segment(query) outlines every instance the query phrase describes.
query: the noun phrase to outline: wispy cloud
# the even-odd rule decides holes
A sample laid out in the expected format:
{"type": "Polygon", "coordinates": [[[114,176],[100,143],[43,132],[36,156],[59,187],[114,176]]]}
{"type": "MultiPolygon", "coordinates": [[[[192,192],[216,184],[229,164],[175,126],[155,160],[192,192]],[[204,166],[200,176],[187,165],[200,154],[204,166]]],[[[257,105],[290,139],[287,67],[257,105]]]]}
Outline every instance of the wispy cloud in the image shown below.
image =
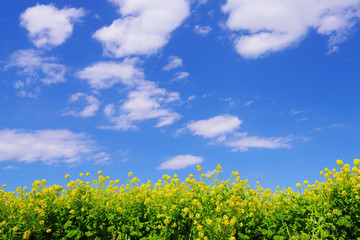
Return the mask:
{"type": "Polygon", "coordinates": [[[172,170],[181,169],[198,164],[202,163],[205,160],[201,157],[192,155],[179,155],[174,157],[169,160],[162,163],[161,164],[157,169],[164,170],[172,170]]]}
{"type": "Polygon", "coordinates": [[[50,129],[31,131],[16,129],[4,129],[0,131],[0,162],[9,161],[23,162],[25,163],[42,162],[48,164],[65,163],[71,165],[75,165],[85,161],[92,161],[96,163],[105,163],[109,161],[109,156],[104,152],[99,152],[100,148],[96,146],[95,142],[86,135],[82,133],[74,133],[65,129],[50,129]]]}
{"type": "Polygon", "coordinates": [[[229,15],[226,25],[236,36],[234,42],[235,50],[241,55],[246,58],[255,58],[282,50],[299,42],[304,38],[309,30],[314,29],[319,34],[329,36],[329,49],[333,49],[338,44],[345,40],[351,28],[359,21],[360,13],[360,6],[358,0],[340,1],[328,1],[296,0],[292,1],[284,0],[259,0],[255,1],[237,0],[227,0],[222,8],[223,12],[229,15]]]}
{"type": "Polygon", "coordinates": [[[251,101],[248,101],[242,105],[246,106],[251,106],[249,105],[253,104],[253,100],[249,100],[251,101]]]}
{"type": "Polygon", "coordinates": [[[17,90],[19,95],[26,97],[36,97],[40,93],[41,85],[48,85],[61,83],[65,81],[66,68],[65,65],[59,64],[57,58],[53,57],[48,57],[44,56],[43,52],[38,50],[30,49],[25,50],[20,50],[13,52],[5,68],[5,69],[14,68],[18,70],[17,73],[25,79],[15,81],[14,86],[17,90]]]}
{"type": "Polygon", "coordinates": [[[308,109],[299,110],[293,109],[290,111],[290,115],[295,115],[306,112],[307,110],[308,109]]]}
{"type": "Polygon", "coordinates": [[[189,77],[190,74],[187,72],[179,72],[175,73],[173,78],[170,81],[171,83],[178,82],[185,79],[189,77]]]}
{"type": "Polygon", "coordinates": [[[17,169],[19,168],[13,165],[9,165],[4,167],[3,166],[2,170],[10,170],[17,169]]]}
{"type": "Polygon", "coordinates": [[[184,20],[189,16],[189,1],[185,0],[159,0],[153,1],[141,0],[137,1],[131,0],[107,0],[113,3],[118,7],[118,12],[122,17],[114,21],[110,26],[106,26],[96,31],[92,36],[103,44],[105,55],[118,58],[126,56],[143,54],[147,55],[155,53],[161,48],[166,45],[169,40],[172,31],[179,27],[184,20]]]}
{"type": "Polygon", "coordinates": [[[65,42],[67,38],[71,37],[73,30],[73,24],[81,20],[81,18],[85,15],[85,11],[80,8],[69,8],[57,9],[53,4],[47,5],[43,5],[37,4],[36,6],[26,9],[20,16],[20,25],[28,30],[29,34],[28,35],[33,44],[37,47],[46,49],[60,45],[65,42]]]}
{"type": "Polygon", "coordinates": [[[168,59],[168,64],[163,67],[164,72],[165,71],[167,71],[183,66],[183,60],[180,58],[176,56],[170,56],[168,59]]]}
{"type": "Polygon", "coordinates": [[[272,137],[273,138],[266,138],[255,136],[248,136],[247,133],[243,133],[239,135],[228,141],[224,142],[224,144],[233,148],[233,151],[242,151],[240,152],[248,151],[250,147],[251,148],[263,148],[270,149],[285,148],[289,148],[292,146],[288,143],[293,140],[293,138],[287,137],[284,138],[280,137],[276,138],[272,137]]]}

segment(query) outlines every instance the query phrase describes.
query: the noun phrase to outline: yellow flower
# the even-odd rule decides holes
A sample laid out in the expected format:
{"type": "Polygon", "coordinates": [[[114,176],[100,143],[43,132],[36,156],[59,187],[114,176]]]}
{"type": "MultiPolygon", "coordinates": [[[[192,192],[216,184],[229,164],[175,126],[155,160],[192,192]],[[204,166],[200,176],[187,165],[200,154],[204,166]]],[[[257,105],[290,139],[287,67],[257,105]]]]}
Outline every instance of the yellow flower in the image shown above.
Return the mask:
{"type": "Polygon", "coordinates": [[[46,233],[51,233],[52,229],[48,229],[47,228],[46,233]]]}
{"type": "Polygon", "coordinates": [[[222,168],[220,164],[217,164],[217,170],[219,170],[219,172],[222,168]]]}
{"type": "Polygon", "coordinates": [[[72,209],[71,211],[70,209],[70,214],[74,214],[75,212],[76,211],[72,209]]]}
{"type": "Polygon", "coordinates": [[[343,165],[343,161],[341,160],[337,160],[336,162],[338,166],[342,166],[343,165]]]}
{"type": "Polygon", "coordinates": [[[23,239],[29,239],[30,235],[31,235],[31,231],[29,230],[25,231],[25,232],[23,236],[23,239]]]}
{"type": "Polygon", "coordinates": [[[70,178],[70,176],[71,175],[67,174],[65,176],[66,179],[70,178]]]}
{"type": "Polygon", "coordinates": [[[129,172],[128,175],[130,177],[134,176],[133,175],[133,172],[129,172]]]}
{"type": "Polygon", "coordinates": [[[82,177],[85,175],[82,173],[80,173],[79,176],[82,177]]]}
{"type": "Polygon", "coordinates": [[[197,213],[196,216],[196,218],[200,219],[199,218],[201,217],[200,214],[197,213]]]}
{"type": "Polygon", "coordinates": [[[202,230],[202,226],[200,225],[198,225],[197,228],[198,231],[201,231],[202,230]]]}
{"type": "Polygon", "coordinates": [[[18,230],[18,227],[14,227],[12,230],[15,232],[19,231],[18,230]]]}
{"type": "Polygon", "coordinates": [[[87,177],[90,177],[90,173],[88,171],[86,174],[87,177]]]}
{"type": "Polygon", "coordinates": [[[99,174],[97,175],[101,175],[102,173],[102,171],[100,169],[97,173],[99,174]]]}
{"type": "Polygon", "coordinates": [[[296,185],[297,188],[300,188],[301,186],[300,182],[299,184],[298,182],[296,185]]]}
{"type": "Polygon", "coordinates": [[[39,222],[41,226],[42,225],[45,223],[44,220],[40,220],[39,222]]]}
{"type": "Polygon", "coordinates": [[[199,238],[203,238],[204,237],[204,233],[203,232],[199,232],[198,234],[199,238]]]}

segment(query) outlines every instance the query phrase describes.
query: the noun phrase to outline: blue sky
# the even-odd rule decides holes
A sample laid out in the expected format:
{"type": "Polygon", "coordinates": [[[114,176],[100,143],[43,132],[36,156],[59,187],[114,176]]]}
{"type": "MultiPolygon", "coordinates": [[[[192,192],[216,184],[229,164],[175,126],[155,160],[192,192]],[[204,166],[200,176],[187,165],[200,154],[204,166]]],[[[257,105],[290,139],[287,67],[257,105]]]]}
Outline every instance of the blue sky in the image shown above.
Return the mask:
{"type": "Polygon", "coordinates": [[[189,173],[196,173],[196,164],[201,164],[204,172],[212,171],[218,162],[223,166],[223,177],[229,177],[232,171],[239,171],[241,179],[249,179],[250,185],[259,180],[263,187],[273,188],[277,185],[294,187],[297,182],[304,180],[314,181],[320,179],[319,172],[325,167],[334,168],[337,158],[349,163],[359,156],[360,83],[360,56],[359,37],[360,0],[257,0],[253,1],[239,0],[208,1],[204,0],[136,0],[64,1],[0,1],[0,182],[10,189],[30,184],[37,179],[47,179],[49,184],[65,184],[64,175],[68,173],[75,179],[81,171],[94,174],[98,171],[127,183],[129,170],[142,180],[156,181],[164,174],[178,174],[183,180],[189,173]]]}

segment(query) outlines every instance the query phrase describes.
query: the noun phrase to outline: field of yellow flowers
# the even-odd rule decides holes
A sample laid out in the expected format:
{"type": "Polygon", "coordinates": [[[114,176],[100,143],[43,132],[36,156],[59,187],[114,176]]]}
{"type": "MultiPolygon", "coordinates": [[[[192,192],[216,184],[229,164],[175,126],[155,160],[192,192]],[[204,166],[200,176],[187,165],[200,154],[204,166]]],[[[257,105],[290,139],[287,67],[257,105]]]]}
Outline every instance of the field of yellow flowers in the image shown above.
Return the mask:
{"type": "Polygon", "coordinates": [[[47,186],[46,180],[35,180],[30,190],[26,187],[18,187],[15,192],[7,192],[5,184],[0,191],[0,239],[171,239],[202,239],[206,240],[243,239],[360,239],[360,160],[355,158],[353,167],[338,160],[339,169],[320,171],[325,181],[311,184],[307,180],[297,184],[295,191],[290,188],[278,188],[274,193],[269,189],[264,189],[257,183],[256,189],[251,189],[247,180],[241,180],[237,171],[233,172],[230,180],[221,180],[221,165],[217,166],[213,176],[202,173],[201,166],[196,166],[201,178],[197,181],[191,173],[185,182],[180,182],[178,177],[165,175],[153,185],[149,180],[146,184],[139,185],[140,180],[129,173],[129,183],[121,186],[118,180],[111,180],[99,171],[96,180],[91,181],[90,173],[80,173],[80,179],[73,181],[68,174],[64,176],[68,182],[66,187],[57,185],[47,186]]]}

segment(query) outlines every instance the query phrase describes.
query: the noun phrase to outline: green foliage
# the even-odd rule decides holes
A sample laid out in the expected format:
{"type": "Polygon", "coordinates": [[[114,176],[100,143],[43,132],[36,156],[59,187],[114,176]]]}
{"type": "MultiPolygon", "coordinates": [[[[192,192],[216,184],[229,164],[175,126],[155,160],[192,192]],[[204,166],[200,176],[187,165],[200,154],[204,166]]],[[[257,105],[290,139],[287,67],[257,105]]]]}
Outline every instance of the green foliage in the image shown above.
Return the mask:
{"type": "MultiPolygon", "coordinates": [[[[320,173],[325,178],[324,182],[297,184],[298,193],[290,188],[278,188],[274,193],[269,189],[264,189],[258,184],[255,189],[251,189],[247,180],[241,180],[237,172],[233,172],[232,180],[221,180],[220,176],[221,172],[209,177],[202,173],[201,167],[197,166],[201,178],[198,182],[192,174],[181,184],[176,175],[172,178],[166,174],[154,185],[149,181],[145,184],[139,185],[139,180],[129,172],[129,184],[120,185],[118,180],[111,180],[99,171],[98,179],[92,182],[88,181],[89,175],[80,174],[81,178],[74,181],[68,180],[66,188],[58,185],[46,186],[46,180],[34,182],[30,191],[25,187],[20,187],[14,192],[6,192],[3,188],[0,192],[0,239],[83,239],[144,240],[176,239],[180,240],[199,239],[223,240],[228,239],[266,239],[283,240],[287,239],[298,240],[323,239],[360,239],[360,171],[358,167],[360,160],[355,159],[353,168],[338,159],[337,164],[341,167],[339,171],[326,169],[320,173]]],[[[216,168],[221,171],[221,165],[216,168]]],[[[69,179],[68,173],[65,177],[69,179]]]]}

